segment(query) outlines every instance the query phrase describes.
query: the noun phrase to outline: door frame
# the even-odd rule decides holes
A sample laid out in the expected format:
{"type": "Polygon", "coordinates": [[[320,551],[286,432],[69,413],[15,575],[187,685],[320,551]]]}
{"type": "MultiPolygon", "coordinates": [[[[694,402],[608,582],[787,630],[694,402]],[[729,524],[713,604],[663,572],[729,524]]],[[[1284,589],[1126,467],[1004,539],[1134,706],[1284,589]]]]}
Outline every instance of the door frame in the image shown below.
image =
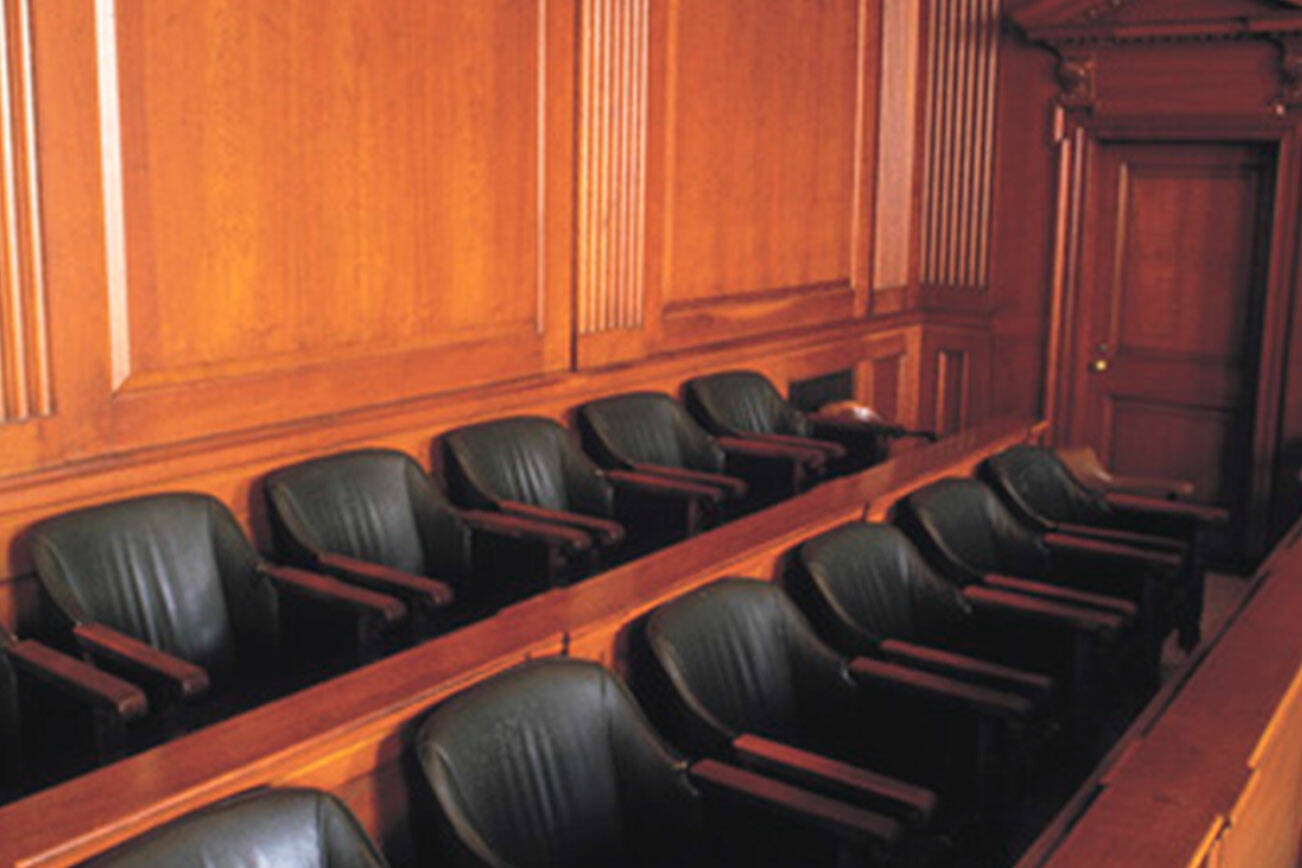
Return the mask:
{"type": "Polygon", "coordinates": [[[1083,118],[1063,133],[1058,142],[1059,163],[1050,304],[1050,324],[1045,375],[1045,412],[1055,442],[1063,442],[1073,425],[1071,400],[1078,377],[1085,376],[1074,363],[1082,336],[1068,325],[1078,317],[1081,300],[1080,276],[1086,205],[1094,194],[1101,147],[1110,142],[1152,143],[1265,144],[1274,146],[1275,161],[1264,292],[1260,305],[1259,354],[1243,548],[1247,558],[1255,559],[1265,550],[1282,406],[1289,321],[1299,277],[1296,268],[1299,195],[1298,168],[1302,163],[1302,139],[1291,120],[1257,115],[1222,116],[1100,116],[1083,118]]]}

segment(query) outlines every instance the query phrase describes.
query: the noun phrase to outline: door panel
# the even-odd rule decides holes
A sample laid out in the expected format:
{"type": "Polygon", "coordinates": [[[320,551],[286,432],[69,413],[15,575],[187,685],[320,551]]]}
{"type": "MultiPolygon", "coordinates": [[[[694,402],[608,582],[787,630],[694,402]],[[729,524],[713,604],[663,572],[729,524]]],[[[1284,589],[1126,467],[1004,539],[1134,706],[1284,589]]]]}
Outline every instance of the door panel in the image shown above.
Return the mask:
{"type": "Polygon", "coordinates": [[[1273,157],[1263,146],[1196,143],[1102,143],[1097,147],[1087,205],[1074,358],[1072,440],[1092,444],[1117,472],[1178,476],[1196,481],[1200,499],[1230,507],[1239,523],[1229,544],[1236,548],[1248,494],[1264,264],[1264,228],[1272,193],[1273,157]]]}

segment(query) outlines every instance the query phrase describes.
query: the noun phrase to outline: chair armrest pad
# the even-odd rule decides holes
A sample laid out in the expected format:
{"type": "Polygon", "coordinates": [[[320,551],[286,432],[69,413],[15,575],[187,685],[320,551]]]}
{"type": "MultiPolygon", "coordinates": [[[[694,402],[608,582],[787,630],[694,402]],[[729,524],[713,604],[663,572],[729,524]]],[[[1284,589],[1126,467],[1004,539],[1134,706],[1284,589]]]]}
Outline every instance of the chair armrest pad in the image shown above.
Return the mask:
{"type": "Polygon", "coordinates": [[[912,826],[925,826],[936,811],[939,797],[931,790],[856,766],[746,732],[733,740],[732,747],[739,762],[767,775],[789,778],[796,786],[816,790],[831,788],[833,796],[857,804],[869,801],[872,808],[892,814],[905,813],[912,826]]]}
{"type": "Polygon", "coordinates": [[[593,544],[591,536],[582,530],[546,522],[533,520],[519,516],[476,510],[462,512],[462,518],[472,529],[513,538],[538,541],[550,545],[566,546],[571,552],[581,552],[589,550],[593,544]]]}
{"type": "Polygon", "coordinates": [[[106,710],[122,721],[129,721],[143,717],[147,713],[148,705],[144,692],[134,685],[34,640],[19,640],[6,645],[4,649],[15,667],[87,704],[106,710]]]}
{"type": "Polygon", "coordinates": [[[720,796],[734,799],[781,814],[786,817],[813,823],[830,831],[840,837],[855,840],[867,839],[891,846],[901,837],[902,827],[898,822],[875,813],[774,780],[765,776],[710,759],[703,759],[689,766],[688,775],[694,783],[720,796]]]}
{"type": "Polygon", "coordinates": [[[732,437],[719,437],[716,441],[725,452],[755,458],[783,459],[822,468],[826,461],[826,453],[820,450],[760,439],[732,437]]]}
{"type": "Polygon", "coordinates": [[[589,533],[603,546],[613,545],[621,541],[625,534],[623,526],[615,521],[568,511],[556,510],[516,501],[504,500],[497,503],[499,509],[506,513],[556,524],[578,528],[589,533]]]}
{"type": "Polygon", "coordinates": [[[74,635],[83,648],[94,654],[98,654],[166,684],[169,690],[182,698],[198,697],[209,689],[210,681],[207,673],[203,668],[155,648],[132,637],[99,623],[76,624],[73,629],[74,635]]]}
{"type": "Polygon", "coordinates": [[[722,490],[732,497],[740,497],[746,494],[748,486],[745,480],[732,476],[685,468],[635,462],[632,466],[635,471],[717,488],[722,490]]]}
{"type": "Polygon", "coordinates": [[[1116,509],[1147,512],[1174,517],[1186,517],[1196,521],[1208,524],[1223,524],[1229,521],[1229,511],[1219,507],[1182,501],[1174,501],[1117,491],[1111,491],[1104,494],[1105,502],[1116,509]]]}
{"type": "Polygon", "coordinates": [[[1147,549],[1115,542],[1070,536],[1059,532],[1052,532],[1043,535],[1043,541],[1052,551],[1070,554],[1088,555],[1142,563],[1149,566],[1178,569],[1183,561],[1178,554],[1147,549]]]}
{"type": "Polygon", "coordinates": [[[954,679],[883,661],[861,657],[850,660],[849,671],[858,682],[890,687],[902,691],[935,699],[981,713],[1004,718],[1021,719],[1027,717],[1035,706],[1029,699],[1012,693],[974,685],[954,679]]]}
{"type": "Polygon", "coordinates": [[[425,609],[446,607],[454,600],[453,588],[440,581],[332,552],[317,553],[316,563],[318,567],[347,581],[355,581],[381,593],[396,595],[410,603],[425,609]]]}
{"type": "Polygon", "coordinates": [[[407,616],[407,608],[401,601],[393,597],[349,584],[325,575],[297,568],[265,564],[259,569],[280,591],[297,594],[332,605],[349,607],[363,614],[381,618],[386,623],[393,624],[401,621],[407,616]]]}
{"type": "Polygon", "coordinates": [[[889,639],[878,644],[879,651],[892,661],[916,668],[921,668],[960,679],[972,679],[984,682],[999,689],[1029,691],[1040,694],[1047,694],[1053,690],[1053,679],[1048,676],[975,658],[950,651],[899,640],[889,639]]]}
{"type": "Polygon", "coordinates": [[[840,458],[845,456],[846,448],[838,442],[801,436],[766,433],[754,433],[749,436],[759,440],[765,442],[805,449],[821,453],[828,458],[840,458]]]}
{"type": "Polygon", "coordinates": [[[1079,607],[1109,612],[1127,619],[1135,618],[1139,608],[1131,601],[1108,595],[1095,593],[1033,580],[995,574],[988,574],[983,577],[983,584],[999,589],[1011,591],[1024,595],[1048,599],[1079,607]]]}
{"type": "Polygon", "coordinates": [[[722,500],[724,494],[719,488],[689,481],[672,479],[661,475],[618,469],[604,470],[605,477],[613,484],[632,490],[689,498],[699,498],[717,502],[722,500]]]}
{"type": "Polygon", "coordinates": [[[1070,536],[1095,539],[1127,545],[1151,548],[1176,553],[1182,555],[1188,551],[1189,545],[1184,541],[1177,538],[1137,532],[1114,528],[1072,523],[1062,523],[1055,526],[1054,531],[1070,536]]]}
{"type": "Polygon", "coordinates": [[[963,590],[964,597],[978,610],[994,610],[1004,614],[1011,614],[1043,622],[1059,623],[1076,630],[1094,632],[1115,632],[1125,624],[1125,619],[1117,614],[995,588],[972,585],[963,590]]]}

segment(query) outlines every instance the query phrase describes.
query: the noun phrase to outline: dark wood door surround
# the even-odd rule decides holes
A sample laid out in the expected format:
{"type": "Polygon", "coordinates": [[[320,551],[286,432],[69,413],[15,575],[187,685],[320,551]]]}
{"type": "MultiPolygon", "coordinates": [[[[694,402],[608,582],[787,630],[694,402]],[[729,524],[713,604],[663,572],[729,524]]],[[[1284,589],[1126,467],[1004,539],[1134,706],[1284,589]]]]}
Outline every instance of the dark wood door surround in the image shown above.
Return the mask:
{"type": "Polygon", "coordinates": [[[1250,484],[1261,313],[1268,250],[1269,210],[1274,191],[1274,147],[1267,143],[1141,142],[1100,140],[1092,149],[1083,221],[1079,292],[1075,307],[1074,349],[1069,360],[1072,398],[1064,422],[1070,442],[1091,444],[1119,472],[1150,473],[1193,480],[1202,498],[1228,507],[1239,520],[1245,517],[1250,484]]]}
{"type": "Polygon", "coordinates": [[[1247,0],[1105,4],[1059,0],[1026,0],[1010,12],[1025,39],[1054,53],[1058,88],[1047,107],[1057,163],[1045,406],[1058,442],[1090,443],[1122,471],[1160,472],[1193,478],[1202,496],[1230,507],[1241,518],[1234,539],[1241,555],[1255,557],[1267,544],[1272,493],[1285,491],[1279,444],[1298,423],[1286,379],[1296,379],[1298,365],[1288,337],[1295,326],[1299,127],[1302,117],[1302,24],[1278,5],[1247,0]]]}

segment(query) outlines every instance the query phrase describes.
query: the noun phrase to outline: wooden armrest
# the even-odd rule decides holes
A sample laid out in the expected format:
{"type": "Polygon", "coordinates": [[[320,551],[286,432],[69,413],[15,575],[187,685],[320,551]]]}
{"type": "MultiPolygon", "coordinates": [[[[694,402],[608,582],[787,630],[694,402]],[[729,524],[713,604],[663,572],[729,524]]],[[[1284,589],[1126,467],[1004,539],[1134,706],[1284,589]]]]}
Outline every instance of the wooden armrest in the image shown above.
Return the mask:
{"type": "Polygon", "coordinates": [[[556,510],[515,501],[504,500],[497,503],[498,507],[504,512],[556,524],[578,528],[589,533],[601,546],[609,546],[619,543],[624,537],[625,532],[623,526],[615,521],[568,511],[556,510]]]}
{"type": "Polygon", "coordinates": [[[1095,593],[1038,581],[996,574],[987,574],[982,579],[983,583],[989,586],[1022,594],[1049,599],[1077,606],[1091,608],[1114,613],[1128,619],[1134,618],[1138,611],[1137,606],[1131,601],[1108,595],[1095,593]]]}
{"type": "Polygon", "coordinates": [[[146,696],[138,687],[90,665],[33,640],[19,640],[6,645],[4,649],[15,668],[56,688],[80,702],[105,710],[124,722],[143,717],[149,711],[146,696]]]}
{"type": "Polygon", "coordinates": [[[452,588],[440,581],[332,552],[321,552],[316,554],[316,565],[321,569],[347,581],[354,581],[380,593],[397,596],[409,604],[425,610],[438,609],[448,605],[455,599],[452,588]]]}
{"type": "Polygon", "coordinates": [[[361,614],[379,618],[389,624],[401,622],[407,615],[407,607],[396,598],[349,584],[324,575],[296,568],[264,564],[259,569],[281,592],[293,593],[329,604],[348,607],[361,614]]]}
{"type": "Polygon", "coordinates": [[[864,657],[851,660],[848,668],[857,681],[891,688],[952,704],[981,713],[1006,718],[1023,719],[1033,711],[1034,704],[1026,697],[969,683],[896,664],[864,657]]]}
{"type": "Polygon", "coordinates": [[[1193,498],[1196,491],[1194,483],[1187,480],[1167,478],[1109,474],[1107,481],[1110,489],[1118,492],[1123,491],[1141,495],[1153,495],[1164,499],[1173,497],[1184,498],[1193,498]]]}
{"type": "Polygon", "coordinates": [[[1205,524],[1223,524],[1229,521],[1229,511],[1219,507],[1182,501],[1167,500],[1123,492],[1112,491],[1104,494],[1105,502],[1117,509],[1147,512],[1167,516],[1188,518],[1205,524]]]}
{"type": "Polygon", "coordinates": [[[826,453],[820,450],[750,438],[720,437],[716,441],[725,452],[733,454],[756,458],[780,459],[797,462],[815,467],[821,467],[825,465],[827,457],[826,453]]]}
{"type": "Polygon", "coordinates": [[[681,497],[705,499],[714,502],[722,501],[724,495],[721,489],[696,482],[674,479],[660,475],[626,470],[613,469],[604,471],[606,478],[614,484],[634,490],[681,497]]]}
{"type": "Polygon", "coordinates": [[[1149,566],[1178,569],[1183,559],[1177,554],[1132,546],[1109,541],[1069,536],[1058,532],[1051,532],[1043,536],[1043,541],[1054,552],[1088,555],[1139,562],[1149,566]]]}
{"type": "Polygon", "coordinates": [[[506,514],[475,510],[461,512],[461,516],[472,529],[512,538],[536,541],[551,546],[562,546],[571,552],[576,553],[590,550],[594,542],[589,534],[580,529],[506,514]]]}
{"type": "Polygon", "coordinates": [[[816,451],[824,454],[829,458],[840,458],[845,456],[846,450],[842,444],[832,441],[806,437],[766,433],[754,433],[748,436],[764,442],[816,451]]]}
{"type": "Polygon", "coordinates": [[[169,654],[102,624],[76,624],[72,630],[78,642],[90,653],[100,655],[164,686],[166,690],[180,698],[194,698],[206,692],[210,686],[208,674],[203,668],[169,654]]]}
{"type": "Polygon", "coordinates": [[[890,818],[774,780],[765,776],[711,759],[704,759],[690,765],[687,772],[693,782],[711,794],[731,799],[787,817],[814,824],[831,832],[839,837],[857,841],[868,840],[889,846],[894,844],[902,834],[902,826],[890,818]]]}
{"type": "Polygon", "coordinates": [[[1053,690],[1053,679],[1048,676],[987,661],[950,651],[889,638],[878,645],[880,652],[892,661],[934,672],[938,674],[985,683],[998,689],[1047,694],[1053,690]]]}
{"type": "Polygon", "coordinates": [[[972,585],[963,590],[964,597],[978,610],[992,611],[1005,615],[1014,615],[1036,621],[1060,624],[1071,629],[1093,632],[1113,632],[1121,629],[1125,622],[1121,615],[995,588],[972,585]]]}
{"type": "Polygon", "coordinates": [[[937,809],[938,798],[932,790],[820,755],[749,733],[737,737],[731,744],[739,762],[758,771],[786,779],[799,787],[820,791],[855,804],[863,804],[891,815],[903,815],[912,827],[925,826],[937,809]]]}
{"type": "Polygon", "coordinates": [[[685,468],[643,463],[633,463],[633,469],[639,472],[718,488],[724,491],[731,497],[742,497],[747,493],[748,485],[744,480],[731,476],[685,468]]]}
{"type": "Polygon", "coordinates": [[[1189,548],[1188,544],[1181,539],[1153,534],[1135,532],[1122,529],[1072,523],[1061,523],[1054,526],[1055,531],[1066,535],[1114,542],[1126,545],[1144,547],[1177,553],[1183,555],[1189,548]]]}

